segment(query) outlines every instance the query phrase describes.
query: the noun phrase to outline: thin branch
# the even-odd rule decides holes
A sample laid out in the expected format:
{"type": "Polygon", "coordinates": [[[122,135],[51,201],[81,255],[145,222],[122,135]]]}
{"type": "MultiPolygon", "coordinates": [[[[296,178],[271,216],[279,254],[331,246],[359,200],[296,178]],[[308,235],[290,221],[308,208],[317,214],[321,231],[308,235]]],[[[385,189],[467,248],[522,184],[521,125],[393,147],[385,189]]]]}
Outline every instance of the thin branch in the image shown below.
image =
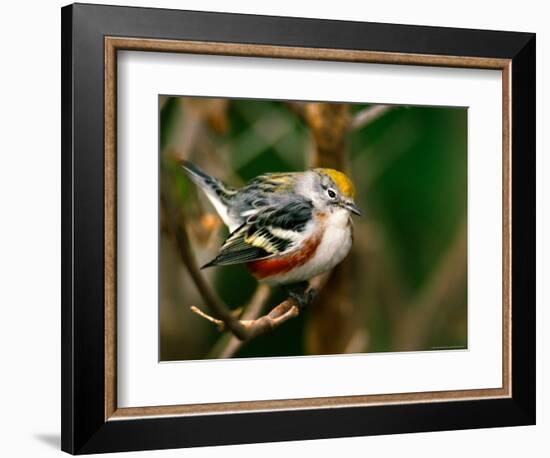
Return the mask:
{"type": "MultiPolygon", "coordinates": [[[[236,354],[244,344],[244,342],[236,337],[231,332],[227,332],[222,335],[208,354],[206,358],[230,358],[236,354]]],[[[263,310],[270,295],[271,290],[270,287],[264,284],[260,284],[257,288],[249,302],[245,307],[241,319],[246,320],[253,320],[259,317],[263,310]]]]}
{"type": "Polygon", "coordinates": [[[351,122],[351,130],[360,129],[371,123],[386,113],[394,107],[387,105],[375,105],[368,108],[362,110],[355,114],[355,115],[351,122]]]}
{"type": "MultiPolygon", "coordinates": [[[[277,328],[290,319],[296,317],[300,314],[301,309],[297,303],[293,298],[288,298],[273,308],[267,314],[254,319],[241,319],[239,322],[247,332],[247,338],[243,340],[247,341],[270,332],[277,328]]],[[[191,306],[191,310],[199,316],[213,323],[222,331],[228,329],[227,322],[222,319],[218,319],[212,316],[195,306],[191,306]]],[[[322,288],[328,279],[328,274],[323,274],[310,281],[310,289],[314,289],[318,290],[322,288]]],[[[232,352],[220,350],[219,357],[229,357],[237,351],[244,342],[240,342],[238,347],[232,349],[232,352]]]]}
{"type": "MultiPolygon", "coordinates": [[[[253,338],[267,333],[273,330],[291,318],[298,316],[300,312],[298,305],[294,299],[289,298],[276,306],[267,314],[253,320],[239,320],[239,323],[247,330],[247,341],[253,338]]],[[[203,318],[217,325],[222,332],[226,329],[226,322],[215,318],[194,306],[191,306],[191,310],[203,318]]]]}

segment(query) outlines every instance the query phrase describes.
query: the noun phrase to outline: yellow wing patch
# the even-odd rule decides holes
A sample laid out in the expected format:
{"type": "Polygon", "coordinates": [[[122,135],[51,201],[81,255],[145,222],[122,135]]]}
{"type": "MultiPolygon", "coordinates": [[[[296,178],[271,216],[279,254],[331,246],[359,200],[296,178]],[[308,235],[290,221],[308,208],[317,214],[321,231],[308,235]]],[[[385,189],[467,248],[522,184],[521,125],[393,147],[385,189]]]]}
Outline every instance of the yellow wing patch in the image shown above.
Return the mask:
{"type": "Polygon", "coordinates": [[[346,197],[350,198],[354,198],[355,194],[355,188],[353,184],[349,178],[343,173],[337,170],[328,168],[322,168],[317,170],[322,173],[330,177],[338,187],[341,193],[346,197]]]}
{"type": "Polygon", "coordinates": [[[256,232],[250,235],[244,235],[244,242],[255,247],[261,248],[265,250],[270,253],[276,253],[277,249],[276,248],[268,237],[266,232],[256,232]]]}

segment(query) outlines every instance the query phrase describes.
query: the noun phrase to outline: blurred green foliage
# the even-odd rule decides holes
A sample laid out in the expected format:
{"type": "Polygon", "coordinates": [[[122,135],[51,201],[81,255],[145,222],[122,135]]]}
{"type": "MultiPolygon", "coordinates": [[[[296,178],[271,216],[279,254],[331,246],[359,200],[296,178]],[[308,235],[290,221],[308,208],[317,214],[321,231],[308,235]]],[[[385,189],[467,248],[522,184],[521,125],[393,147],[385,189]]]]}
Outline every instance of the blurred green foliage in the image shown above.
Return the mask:
{"type": "MultiPolygon", "coordinates": [[[[349,133],[347,147],[351,174],[358,193],[357,200],[365,215],[355,226],[356,238],[353,249],[353,289],[350,293],[367,336],[362,352],[397,351],[467,346],[467,321],[466,246],[456,249],[457,241],[466,224],[467,206],[467,108],[397,106],[367,126],[349,133]],[[412,326],[421,323],[423,332],[414,348],[407,348],[407,318],[412,326]],[[454,277],[453,271],[461,269],[465,274],[454,277]]],[[[210,173],[237,186],[262,173],[305,170],[312,141],[309,129],[284,101],[233,100],[216,103],[216,99],[162,97],[160,103],[160,145],[164,180],[174,189],[189,222],[189,231],[199,263],[210,261],[228,231],[218,225],[209,232],[205,228],[205,215],[211,215],[213,210],[172,159],[173,153],[186,157],[210,173]]],[[[160,272],[160,360],[203,359],[221,336],[215,327],[189,311],[190,306],[203,304],[179,259],[171,236],[161,229],[160,272]]],[[[246,344],[236,356],[258,357],[308,355],[304,329],[312,312],[308,309],[304,315],[289,321],[272,333],[246,344]]],[[[246,305],[257,285],[242,265],[203,271],[222,299],[234,308],[246,305]]],[[[280,291],[274,291],[266,310],[284,299],[280,291]]],[[[364,104],[353,104],[352,114],[369,107],[364,104]]]]}

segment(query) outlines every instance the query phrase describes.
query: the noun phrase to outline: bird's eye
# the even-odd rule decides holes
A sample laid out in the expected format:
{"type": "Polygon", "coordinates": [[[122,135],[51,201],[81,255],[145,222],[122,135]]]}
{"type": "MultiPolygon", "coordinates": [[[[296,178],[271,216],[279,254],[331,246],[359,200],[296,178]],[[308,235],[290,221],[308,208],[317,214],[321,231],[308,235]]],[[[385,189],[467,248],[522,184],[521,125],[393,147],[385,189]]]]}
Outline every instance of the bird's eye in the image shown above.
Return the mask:
{"type": "Polygon", "coordinates": [[[327,193],[329,197],[329,198],[334,199],[336,198],[336,193],[333,189],[329,188],[327,191],[327,193]]]}

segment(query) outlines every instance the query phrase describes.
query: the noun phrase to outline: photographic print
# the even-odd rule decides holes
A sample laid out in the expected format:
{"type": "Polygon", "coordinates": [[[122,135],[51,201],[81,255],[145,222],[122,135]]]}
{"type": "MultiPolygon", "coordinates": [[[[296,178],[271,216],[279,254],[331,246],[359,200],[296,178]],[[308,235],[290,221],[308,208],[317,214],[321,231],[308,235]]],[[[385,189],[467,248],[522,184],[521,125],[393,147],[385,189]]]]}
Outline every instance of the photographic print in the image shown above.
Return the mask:
{"type": "Polygon", "coordinates": [[[159,96],[160,199],[159,252],[160,362],[224,358],[297,356],[389,352],[462,350],[467,348],[467,108],[461,107],[403,106],[307,101],[279,101],[179,96],[159,96]]]}

